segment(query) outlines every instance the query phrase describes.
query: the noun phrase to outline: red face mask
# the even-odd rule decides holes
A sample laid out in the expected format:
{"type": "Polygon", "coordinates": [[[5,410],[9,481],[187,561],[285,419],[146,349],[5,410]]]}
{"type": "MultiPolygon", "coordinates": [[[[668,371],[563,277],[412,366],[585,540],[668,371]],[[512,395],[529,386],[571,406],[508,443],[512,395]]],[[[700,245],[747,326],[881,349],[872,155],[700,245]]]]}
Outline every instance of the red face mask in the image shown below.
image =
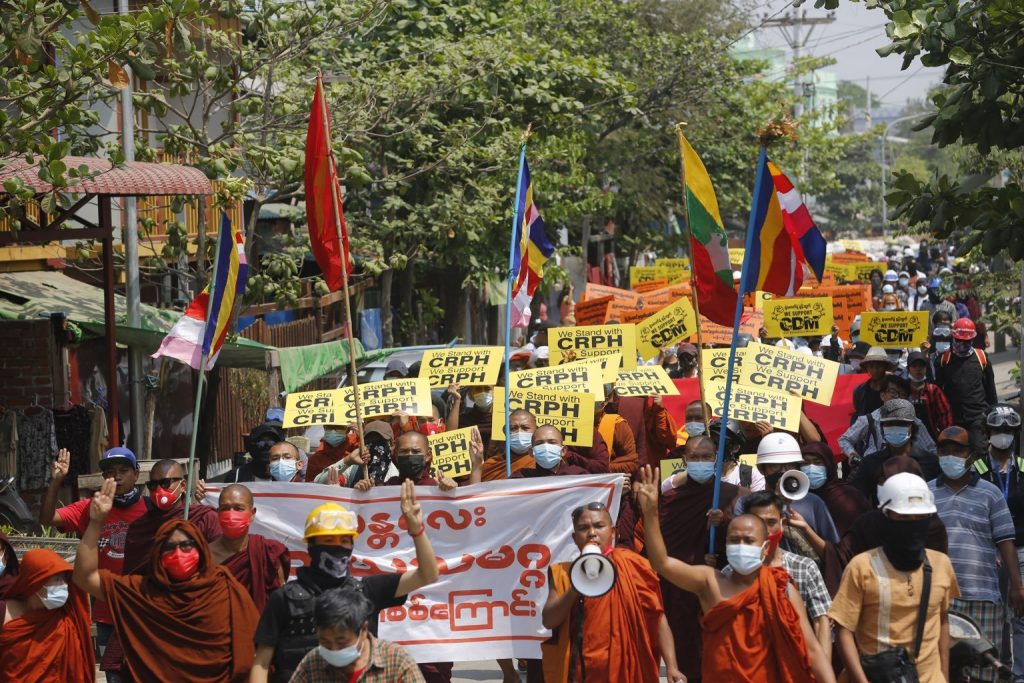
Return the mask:
{"type": "Polygon", "coordinates": [[[225,538],[232,540],[239,538],[246,534],[252,521],[253,517],[251,512],[231,510],[219,511],[219,520],[222,531],[225,538]]]}
{"type": "Polygon", "coordinates": [[[178,497],[173,491],[157,486],[151,493],[151,499],[156,507],[162,511],[166,511],[171,509],[177,501],[178,497]]]}
{"type": "Polygon", "coordinates": [[[185,551],[178,548],[172,551],[164,553],[161,557],[161,563],[170,578],[176,581],[183,581],[195,574],[199,563],[199,555],[196,547],[185,551]]]}
{"type": "Polygon", "coordinates": [[[428,422],[426,422],[418,427],[419,432],[427,436],[440,433],[445,432],[444,426],[440,424],[428,422]]]}
{"type": "Polygon", "coordinates": [[[783,531],[780,527],[780,529],[773,533],[768,536],[769,549],[768,553],[769,555],[777,548],[783,537],[783,531]]]}

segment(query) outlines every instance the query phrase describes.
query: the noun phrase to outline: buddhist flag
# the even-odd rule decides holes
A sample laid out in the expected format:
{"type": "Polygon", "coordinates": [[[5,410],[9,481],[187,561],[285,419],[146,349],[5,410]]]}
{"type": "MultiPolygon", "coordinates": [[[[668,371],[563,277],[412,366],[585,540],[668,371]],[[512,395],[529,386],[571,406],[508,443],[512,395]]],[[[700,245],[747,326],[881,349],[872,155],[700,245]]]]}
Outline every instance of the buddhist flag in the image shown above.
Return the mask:
{"type": "Polygon", "coordinates": [[[737,299],[728,249],[728,241],[720,215],[716,196],[709,176],[703,163],[680,131],[678,137],[683,166],[685,200],[687,209],[690,247],[692,259],[692,275],[701,314],[714,322],[732,328],[737,299]]]}
{"type": "Polygon", "coordinates": [[[793,296],[800,289],[804,275],[804,266],[810,256],[812,260],[809,264],[820,280],[824,268],[825,252],[825,241],[811,219],[810,215],[792,184],[767,157],[763,149],[759,158],[754,191],[754,202],[752,206],[754,233],[747,241],[748,246],[743,266],[747,292],[758,290],[784,296],[793,296]],[[809,251],[805,254],[805,243],[809,251]]]}
{"type": "Polygon", "coordinates": [[[321,81],[318,77],[307,130],[304,180],[306,209],[311,249],[330,291],[342,290],[343,285],[341,265],[343,258],[348,273],[352,272],[348,233],[341,204],[340,186],[331,149],[331,131],[321,81]],[[342,246],[339,246],[337,223],[340,219],[342,246]]]}
{"type": "Polygon", "coordinates": [[[202,356],[208,358],[205,370],[211,370],[227,335],[235,304],[244,294],[248,271],[242,234],[233,228],[230,220],[225,212],[222,219],[218,240],[216,260],[213,281],[190,303],[183,316],[172,328],[152,357],[170,357],[187,364],[194,369],[200,369],[202,356]]]}
{"type": "Polygon", "coordinates": [[[533,187],[528,165],[524,154],[522,158],[517,193],[519,199],[515,211],[515,233],[512,240],[512,250],[510,261],[512,268],[509,281],[514,282],[511,298],[511,327],[528,327],[530,322],[530,306],[533,295],[543,276],[543,267],[554,251],[554,247],[547,237],[542,219],[533,199],[533,187]]]}

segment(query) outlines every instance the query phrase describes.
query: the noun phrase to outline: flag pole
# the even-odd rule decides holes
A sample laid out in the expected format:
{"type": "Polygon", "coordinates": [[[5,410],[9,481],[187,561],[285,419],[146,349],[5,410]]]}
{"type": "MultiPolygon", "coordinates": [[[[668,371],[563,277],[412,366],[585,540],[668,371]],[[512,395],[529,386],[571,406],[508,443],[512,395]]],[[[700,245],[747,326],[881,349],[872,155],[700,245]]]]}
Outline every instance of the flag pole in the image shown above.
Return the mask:
{"type": "MultiPolygon", "coordinates": [[[[198,374],[197,387],[193,410],[192,430],[191,434],[188,465],[186,473],[188,483],[184,508],[184,519],[188,520],[193,496],[197,479],[195,468],[197,441],[202,396],[206,377],[206,367],[208,362],[209,354],[206,343],[207,328],[211,323],[211,311],[214,301],[219,265],[219,255],[221,251],[224,232],[223,225],[218,228],[218,235],[212,274],[208,288],[206,316],[201,341],[201,356],[198,374]]],[[[201,253],[198,258],[204,258],[201,253]]]]}
{"type": "MultiPolygon", "coordinates": [[[[334,216],[342,278],[344,305],[346,317],[346,333],[349,349],[350,364],[349,371],[353,393],[353,402],[356,414],[357,431],[361,455],[365,453],[365,442],[357,374],[355,342],[353,336],[353,324],[349,294],[348,267],[342,231],[341,204],[339,193],[339,182],[337,174],[326,104],[326,94],[323,84],[323,73],[318,69],[317,82],[320,93],[321,113],[324,129],[327,134],[327,150],[330,167],[330,181],[334,211],[332,212],[334,216]]],[[[363,477],[369,481],[368,466],[363,463],[363,477]]]]}
{"type": "MultiPolygon", "coordinates": [[[[748,270],[745,265],[741,268],[740,289],[737,297],[729,359],[725,384],[725,393],[722,412],[724,423],[728,420],[733,372],[736,356],[740,322],[743,309],[743,295],[747,288],[748,270]]],[[[759,153],[752,204],[745,240],[744,261],[753,250],[753,238],[755,233],[757,216],[756,207],[760,206],[763,175],[766,171],[766,147],[762,145],[759,153]]],[[[721,481],[729,429],[721,429],[717,456],[712,509],[717,509],[720,503],[721,481]]],[[[714,553],[716,528],[712,526],[710,530],[710,552],[714,553]]]]}
{"type": "Polygon", "coordinates": [[[692,234],[690,230],[690,224],[686,186],[685,159],[683,152],[683,134],[682,130],[686,123],[680,122],[675,125],[680,154],[680,164],[683,214],[687,241],[687,250],[691,258],[691,294],[696,316],[696,324],[698,348],[698,383],[705,433],[710,436],[710,416],[707,402],[705,398],[705,388],[702,368],[701,355],[704,349],[699,301],[699,285],[697,271],[693,263],[692,246],[692,234]]]}
{"type": "Polygon", "coordinates": [[[506,477],[511,479],[510,411],[510,366],[512,315],[512,292],[514,285],[514,256],[517,235],[522,226],[523,218],[519,212],[523,176],[525,167],[525,157],[527,141],[532,127],[531,123],[523,136],[520,149],[519,164],[516,186],[515,201],[513,209],[513,222],[510,243],[507,286],[506,291],[506,316],[504,360],[504,376],[505,380],[504,403],[505,458],[506,468],[506,477]]]}

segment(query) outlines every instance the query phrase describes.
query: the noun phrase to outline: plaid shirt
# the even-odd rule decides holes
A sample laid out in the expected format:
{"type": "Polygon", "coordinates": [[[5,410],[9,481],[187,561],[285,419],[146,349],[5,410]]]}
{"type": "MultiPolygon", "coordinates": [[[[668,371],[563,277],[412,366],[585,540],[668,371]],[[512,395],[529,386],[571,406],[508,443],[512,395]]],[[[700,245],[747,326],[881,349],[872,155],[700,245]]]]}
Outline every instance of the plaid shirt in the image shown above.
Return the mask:
{"type": "Polygon", "coordinates": [[[821,574],[816,564],[808,558],[781,549],[783,567],[790,576],[806,606],[808,617],[811,621],[826,614],[831,606],[831,599],[825,585],[821,574]]]}
{"type": "Polygon", "coordinates": [[[912,396],[911,399],[920,398],[926,410],[928,427],[933,438],[937,438],[939,433],[953,424],[953,414],[948,400],[942,389],[936,384],[929,382],[924,384],[922,392],[919,397],[912,396]]]}
{"type": "MultiPolygon", "coordinates": [[[[400,646],[376,638],[370,635],[370,663],[354,683],[424,683],[424,679],[416,663],[400,646]]],[[[328,664],[318,653],[318,649],[314,648],[304,657],[290,680],[290,683],[337,683],[341,681],[348,681],[348,676],[339,669],[328,664]]]]}

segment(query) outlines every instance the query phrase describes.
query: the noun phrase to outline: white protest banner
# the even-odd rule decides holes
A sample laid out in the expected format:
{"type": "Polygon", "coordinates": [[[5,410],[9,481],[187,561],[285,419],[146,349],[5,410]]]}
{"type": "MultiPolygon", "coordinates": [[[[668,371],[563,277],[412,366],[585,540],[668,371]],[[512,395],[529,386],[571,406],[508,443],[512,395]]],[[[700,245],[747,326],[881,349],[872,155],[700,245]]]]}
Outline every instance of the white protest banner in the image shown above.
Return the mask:
{"type": "Polygon", "coordinates": [[[775,390],[795,395],[812,402],[824,405],[830,405],[839,368],[839,363],[773,346],[769,346],[758,343],[750,343],[746,348],[746,353],[740,375],[740,383],[756,388],[775,390]]]}
{"type": "MultiPolygon", "coordinates": [[[[778,429],[795,432],[799,430],[800,415],[802,403],[801,399],[788,393],[738,384],[732,384],[730,388],[731,395],[729,409],[729,418],[747,422],[766,422],[778,429]]],[[[719,417],[723,416],[724,399],[726,395],[724,382],[711,382],[705,385],[705,397],[714,414],[719,417]]]]}
{"type": "Polygon", "coordinates": [[[474,426],[451,431],[447,431],[428,435],[427,439],[432,457],[431,464],[434,470],[438,475],[442,474],[452,478],[467,476],[472,473],[472,461],[470,451],[473,430],[478,429],[474,426]]]}
{"type": "MultiPolygon", "coordinates": [[[[437,661],[441,652],[445,661],[473,661],[483,659],[540,658],[540,644],[551,636],[541,623],[541,614],[548,592],[548,566],[577,558],[579,552],[572,540],[571,510],[591,502],[603,502],[616,521],[621,493],[622,475],[610,474],[491,482],[443,493],[434,487],[416,487],[416,494],[441,573],[438,581],[410,595],[405,605],[379,612],[379,637],[400,645],[418,662],[437,661]]],[[[293,565],[308,565],[307,545],[302,541],[305,518],[314,507],[327,502],[339,503],[357,515],[359,534],[349,568],[354,578],[411,570],[416,551],[400,512],[400,487],[380,485],[366,492],[311,483],[248,483],[258,510],[250,531],[282,542],[290,549],[293,565]]],[[[203,502],[216,507],[221,488],[210,484],[203,502]]]]}
{"type": "Polygon", "coordinates": [[[550,328],[548,333],[551,365],[558,365],[572,361],[587,360],[620,353],[623,369],[632,369],[636,367],[635,325],[631,324],[594,326],[550,328]]]}
{"type": "Polygon", "coordinates": [[[618,396],[626,396],[678,395],[679,391],[675,384],[661,365],[653,366],[639,366],[634,370],[619,370],[614,387],[618,396]]]}
{"type": "MultiPolygon", "coordinates": [[[[562,432],[565,445],[592,446],[594,427],[595,397],[591,394],[525,389],[512,389],[510,393],[510,410],[525,409],[534,415],[537,425],[553,425],[562,432]]],[[[504,441],[505,416],[503,408],[505,400],[504,387],[496,386],[494,390],[494,406],[499,407],[492,410],[492,440],[504,441]]]]}
{"type": "MultiPolygon", "coordinates": [[[[512,372],[510,385],[516,389],[535,389],[592,394],[596,400],[604,400],[604,371],[602,358],[585,361],[579,361],[558,365],[512,372]]],[[[615,362],[616,370],[619,363],[615,362]]]]}
{"type": "Polygon", "coordinates": [[[427,377],[431,387],[446,387],[456,382],[464,386],[492,386],[497,383],[503,358],[504,347],[487,347],[460,347],[441,349],[432,349],[425,352],[421,364],[420,377],[427,377]]]}

